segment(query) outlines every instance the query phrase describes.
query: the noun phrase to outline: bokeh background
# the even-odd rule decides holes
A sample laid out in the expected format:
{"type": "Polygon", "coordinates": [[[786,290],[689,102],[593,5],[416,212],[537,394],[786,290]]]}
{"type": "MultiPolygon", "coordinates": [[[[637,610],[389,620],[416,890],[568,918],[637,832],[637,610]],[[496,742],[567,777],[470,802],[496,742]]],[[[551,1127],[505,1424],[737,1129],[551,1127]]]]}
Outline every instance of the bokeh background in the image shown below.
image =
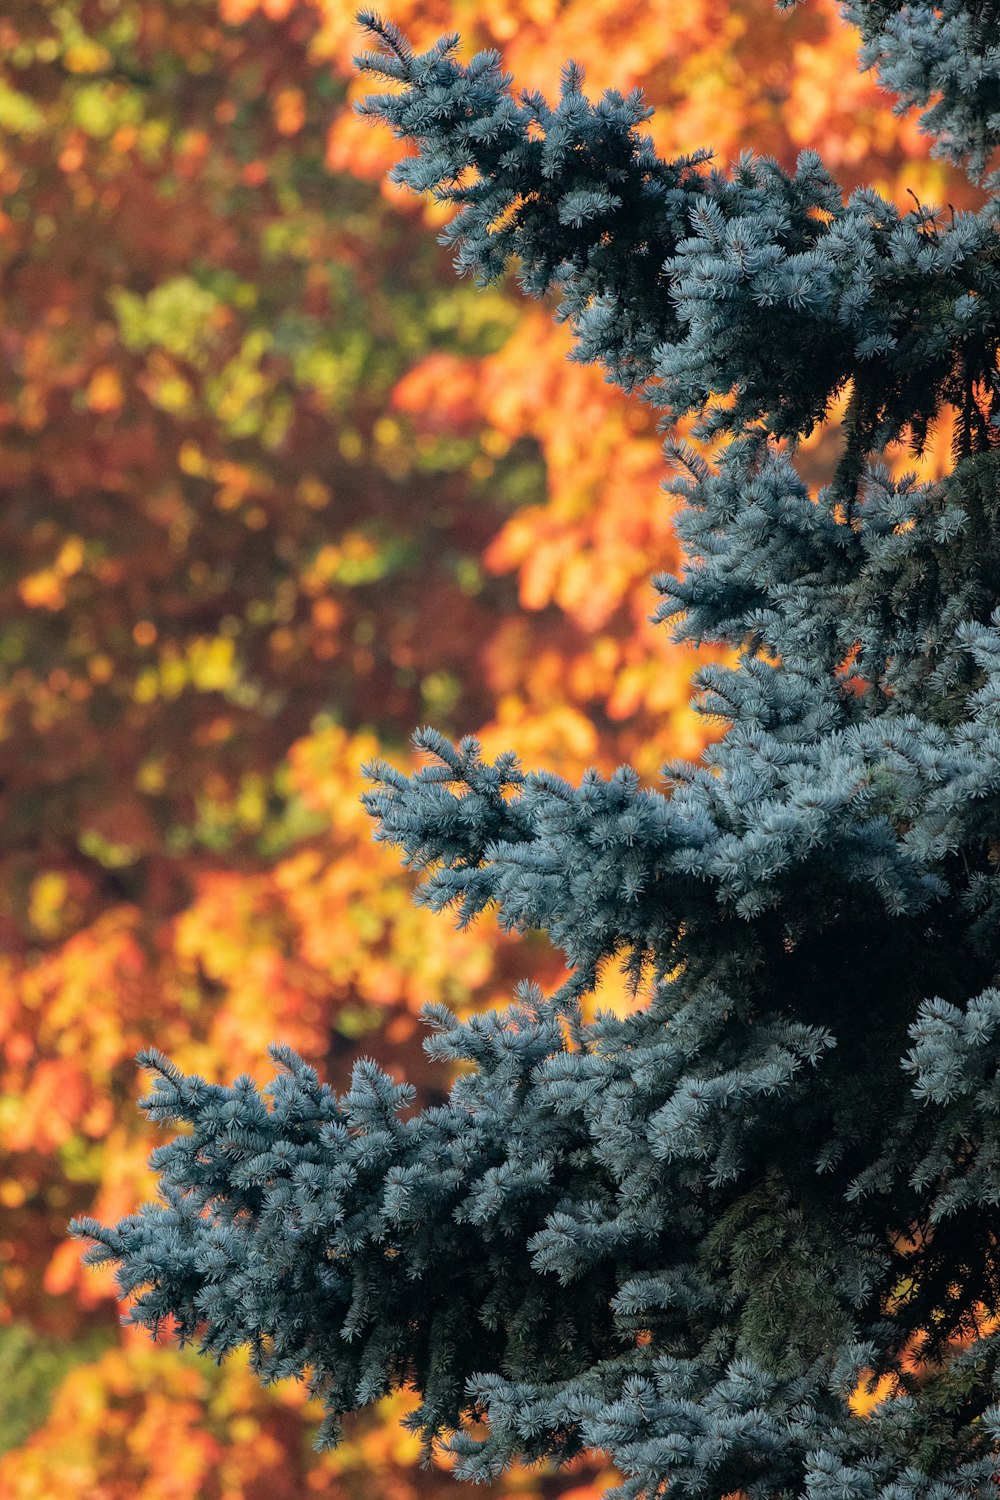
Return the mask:
{"type": "MultiPolygon", "coordinates": [[[[417,1081],[427,1102],[448,1085],[420,1053],[419,1006],[442,997],[462,1011],[505,1002],[519,976],[557,984],[560,962],[540,938],[504,939],[486,922],[463,934],[411,904],[412,882],[393,851],[374,845],[358,800],[361,763],[376,753],[408,766],[408,734],[424,721],[571,776],[630,760],[652,785],[666,757],[697,754],[711,730],[686,705],[693,657],[649,625],[651,572],[677,563],[654,417],[566,358],[568,335],[509,284],[483,292],[456,280],[436,237],[443,215],[386,183],[395,142],[352,117],[352,54],[361,43],[347,0],[4,0],[0,25],[0,1491],[6,1500],[439,1499],[472,1493],[441,1469],[420,1469],[417,1443],[399,1427],[405,1395],[354,1421],[338,1453],[313,1452],[317,1413],[294,1385],[263,1392],[238,1358],[221,1368],[122,1328],[110,1278],[82,1270],[65,1223],[77,1211],[112,1219],[152,1193],[134,1053],[151,1041],[209,1079],[269,1075],[264,1047],[280,1037],[342,1085],[359,1053],[417,1081]]],[[[459,28],[469,47],[500,46],[519,83],[554,93],[565,56],[586,64],[590,89],[643,84],[658,111],[650,129],[666,153],[712,144],[723,163],[749,144],[790,166],[801,147],[818,147],[847,188],[867,181],[903,205],[915,195],[961,208],[973,198],[855,70],[855,38],[824,0],[782,16],[763,0],[396,0],[390,11],[419,45],[459,28]]],[[[613,1477],[597,1460],[567,1473],[513,1472],[492,1495],[592,1500],[613,1477]]],[[[835,429],[803,450],[805,472],[819,483],[836,448],[835,429]]],[[[610,974],[601,1002],[629,1005],[623,982],[610,974]]]]}

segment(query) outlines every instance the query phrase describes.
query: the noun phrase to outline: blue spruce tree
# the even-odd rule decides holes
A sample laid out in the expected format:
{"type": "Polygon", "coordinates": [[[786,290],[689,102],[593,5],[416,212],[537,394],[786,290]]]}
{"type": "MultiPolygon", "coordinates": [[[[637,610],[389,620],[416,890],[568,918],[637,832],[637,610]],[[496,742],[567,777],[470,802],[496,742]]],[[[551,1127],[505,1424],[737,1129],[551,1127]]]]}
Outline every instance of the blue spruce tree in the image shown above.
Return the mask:
{"type": "Polygon", "coordinates": [[[863,33],[863,60],[936,137],[936,147],[984,185],[981,211],[944,217],[922,205],[904,214],[869,189],[844,197],[812,152],[790,174],[749,154],[724,174],[703,153],[664,162],[641,131],[648,114],[638,93],[589,101],[571,64],[557,106],[512,89],[493,52],[459,63],[454,36],[416,56],[392,25],[364,16],[377,47],[360,65],[395,85],[363,107],[417,147],[394,177],[457,206],[448,232],[460,268],[488,281],[514,262],[528,295],[558,290],[579,358],[676,417],[695,412],[702,452],[668,440],[687,566],[655,581],[677,639],[736,647],[740,663],[701,673],[702,706],[730,727],[700,765],[668,765],[664,791],[643,790],[629,768],[575,785],[423,730],[416,739],[433,762],[410,777],[378,764],[366,800],[378,830],[424,876],[420,899],[467,922],[491,907],[506,930],[543,929],[565,954],[573,977],[551,998],[525,985],[509,1009],[461,1023],[441,1004],[427,1007],[432,1056],[465,1064],[444,1105],[412,1113],[410,1091],[362,1061],[340,1095],[285,1048],[265,1099],[247,1079],[215,1087],[151,1053],[150,1117],[186,1126],[155,1154],[163,1199],[111,1228],[81,1221],[92,1262],[114,1261],[135,1321],[154,1330],[167,1318],[216,1357],[245,1344],[263,1380],[302,1375],[326,1405],[325,1440],[336,1441],[338,1417],[406,1383],[421,1394],[413,1428],[452,1447],[461,1477],[486,1481],[510,1462],[606,1450],[625,1477],[619,1500],[809,1497],[813,1500],[941,1500],[997,1494],[1000,1459],[1000,700],[1000,173],[988,171],[1000,134],[1000,6],[993,0],[850,0],[843,10],[863,33]],[[878,455],[892,442],[920,449],[944,405],[957,412],[954,472],[938,484],[893,479],[878,455]],[[849,392],[842,456],[832,483],[813,498],[794,468],[795,445],[849,392]],[[610,961],[625,963],[644,1002],[631,1016],[583,1022],[580,1003],[610,961]],[[848,1398],[867,1375],[896,1374],[894,1393],[863,1419],[848,1398]],[[845,690],[846,660],[867,690],[845,690]]]}

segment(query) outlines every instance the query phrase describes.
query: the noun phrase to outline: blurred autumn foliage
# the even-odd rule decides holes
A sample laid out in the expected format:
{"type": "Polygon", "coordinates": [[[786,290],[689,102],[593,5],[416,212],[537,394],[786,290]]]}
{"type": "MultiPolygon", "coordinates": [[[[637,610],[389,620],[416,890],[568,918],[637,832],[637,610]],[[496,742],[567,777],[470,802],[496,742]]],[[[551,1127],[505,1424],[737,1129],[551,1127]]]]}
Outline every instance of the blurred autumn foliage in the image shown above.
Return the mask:
{"type": "MultiPolygon", "coordinates": [[[[518,976],[556,981],[559,964],[538,940],[502,938],[486,925],[462,934],[410,903],[411,881],[371,835],[358,803],[361,763],[375,753],[406,763],[408,733],[422,721],[571,775],[629,760],[651,781],[668,755],[696,755],[707,731],[686,706],[692,660],[649,625],[649,574],[676,562],[655,423],[644,405],[623,402],[593,370],[565,364],[568,336],[510,285],[483,293],[457,282],[427,226],[443,219],[385,184],[396,144],[352,117],[353,7],[335,0],[6,0],[0,16],[0,1380],[0,1490],[10,1500],[333,1496],[410,1500],[459,1492],[397,1424],[406,1399],[353,1426],[343,1449],[320,1458],[310,1448],[317,1415],[297,1388],[261,1392],[241,1362],[219,1369],[121,1330],[109,1282],[81,1269],[64,1225],[77,1211],[112,1220],[151,1190],[133,1054],[149,1041],[211,1078],[266,1074],[265,1044],[280,1036],[339,1082],[362,1051],[418,1080],[427,1099],[446,1082],[420,1060],[418,1008],[434,997],[465,1009],[506,1001],[518,976]]],[[[394,0],[391,13],[419,45],[459,28],[470,48],[499,45],[519,82],[553,92],[566,55],[585,63],[592,89],[643,83],[658,112],[651,129],[664,152],[712,144],[723,162],[748,143],[789,163],[804,145],[818,147],[847,187],[868,180],[894,198],[969,199],[855,71],[854,38],[822,0],[782,17],[758,0],[394,0]]],[[[589,1499],[602,1488],[595,1465],[568,1475],[514,1473],[494,1494],[589,1499]]],[[[608,975],[602,1003],[628,1004],[622,982],[608,975]]],[[[823,470],[823,439],[803,461],[823,470]]]]}

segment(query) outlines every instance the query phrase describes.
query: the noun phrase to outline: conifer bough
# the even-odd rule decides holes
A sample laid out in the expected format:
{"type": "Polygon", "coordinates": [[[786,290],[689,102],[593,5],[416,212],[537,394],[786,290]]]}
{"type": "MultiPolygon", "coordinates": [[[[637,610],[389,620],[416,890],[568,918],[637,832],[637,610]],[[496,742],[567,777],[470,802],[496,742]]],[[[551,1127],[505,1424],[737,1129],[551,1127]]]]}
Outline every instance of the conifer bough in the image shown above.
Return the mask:
{"type": "Polygon", "coordinates": [[[424,877],[419,899],[466,922],[490,906],[506,930],[543,929],[565,954],[573,975],[551,998],[525,984],[509,1009],[460,1022],[441,1004],[427,1007],[432,1057],[466,1064],[443,1106],[410,1112],[411,1091],[362,1061],[340,1095],[286,1048],[264,1098],[247,1078],[215,1087],[150,1053],[149,1116],[187,1129],[153,1154],[163,1198],[111,1228],[80,1220],[91,1262],[114,1261],[135,1322],[154,1330],[167,1321],[217,1357],[245,1344],[262,1379],[303,1375],[327,1407],[323,1438],[335,1442],[339,1416],[406,1384],[421,1395],[410,1425],[457,1453],[459,1478],[490,1480],[509,1463],[605,1450],[625,1477],[616,1497],[938,1500],[997,1495],[1000,1455],[1000,472],[996,363],[1000,335],[1000,173],[988,171],[1000,138],[1000,5],[951,0],[933,7],[852,0],[843,11],[863,32],[863,59],[937,140],[984,188],[979,212],[942,216],[924,205],[902,213],[869,189],[844,197],[812,152],[790,174],[749,154],[723,174],[702,154],[663,162],[640,130],[648,114],[638,93],[588,100],[571,65],[557,106],[512,90],[494,52],[459,63],[455,36],[416,56],[393,25],[363,16],[377,47],[359,63],[397,86],[361,106],[418,149],[394,169],[395,180],[453,203],[458,268],[490,281],[513,261],[529,295],[558,288],[578,359],[603,363],[609,379],[664,407],[666,424],[692,411],[716,458],[668,439],[687,565],[654,581],[678,640],[734,646],[739,664],[700,673],[701,706],[730,727],[700,765],[668,765],[664,791],[643,790],[630,768],[574,785],[424,729],[416,738],[431,762],[410,777],[377,763],[366,802],[378,829],[424,877]],[[893,479],[880,455],[890,441],[920,446],[946,406],[955,412],[955,468],[938,484],[893,479]],[[849,391],[843,455],[833,482],[815,499],[794,469],[794,445],[849,391]],[[646,1002],[628,1017],[583,1021],[580,1004],[609,960],[625,963],[646,1002]],[[866,1418],[851,1409],[852,1391],[885,1375],[888,1394],[866,1418]]]}

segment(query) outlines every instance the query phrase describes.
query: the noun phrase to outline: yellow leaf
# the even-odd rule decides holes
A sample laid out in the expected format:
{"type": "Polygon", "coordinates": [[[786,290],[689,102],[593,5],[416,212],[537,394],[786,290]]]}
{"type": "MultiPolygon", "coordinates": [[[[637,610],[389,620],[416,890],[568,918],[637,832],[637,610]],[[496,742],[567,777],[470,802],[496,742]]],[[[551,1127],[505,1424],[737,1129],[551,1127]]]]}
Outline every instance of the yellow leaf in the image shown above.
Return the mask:
{"type": "Polygon", "coordinates": [[[22,579],[18,585],[18,593],[24,604],[31,608],[47,608],[53,611],[59,610],[65,602],[65,593],[63,587],[63,580],[54,569],[46,569],[22,579]]]}
{"type": "Polygon", "coordinates": [[[102,413],[114,412],[120,409],[124,402],[124,393],[119,373],[114,367],[106,365],[98,367],[94,372],[87,387],[86,399],[88,407],[95,412],[102,413]]]}
{"type": "Polygon", "coordinates": [[[37,876],[31,884],[28,907],[28,914],[31,924],[43,938],[53,938],[59,935],[63,924],[63,913],[68,893],[68,883],[65,875],[57,871],[48,871],[37,876]]]}

